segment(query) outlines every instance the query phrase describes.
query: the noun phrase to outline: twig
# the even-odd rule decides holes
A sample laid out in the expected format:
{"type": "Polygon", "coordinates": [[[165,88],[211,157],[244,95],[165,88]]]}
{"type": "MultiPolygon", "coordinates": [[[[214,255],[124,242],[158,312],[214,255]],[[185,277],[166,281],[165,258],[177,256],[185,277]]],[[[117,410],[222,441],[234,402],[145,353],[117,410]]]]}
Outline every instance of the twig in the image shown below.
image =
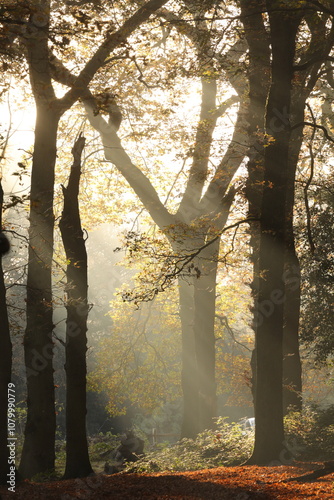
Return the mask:
{"type": "Polygon", "coordinates": [[[330,141],[334,143],[334,139],[329,135],[327,129],[323,126],[315,123],[304,121],[305,122],[300,122],[296,124],[291,127],[291,130],[293,130],[299,127],[304,126],[309,126],[315,128],[313,129],[318,129],[322,130],[326,138],[330,141]]]}

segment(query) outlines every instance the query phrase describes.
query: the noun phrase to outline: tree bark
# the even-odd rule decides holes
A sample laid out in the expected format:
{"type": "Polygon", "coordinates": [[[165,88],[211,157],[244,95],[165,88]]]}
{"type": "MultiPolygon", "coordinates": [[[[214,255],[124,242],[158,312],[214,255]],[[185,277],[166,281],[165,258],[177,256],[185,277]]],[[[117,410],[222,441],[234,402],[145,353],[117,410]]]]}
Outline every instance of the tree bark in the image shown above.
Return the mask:
{"type": "Polygon", "coordinates": [[[253,320],[252,325],[255,335],[255,344],[251,359],[252,382],[251,387],[254,405],[255,405],[257,381],[256,368],[257,347],[256,324],[256,317],[258,306],[259,280],[259,251],[260,229],[261,203],[263,188],[264,164],[264,152],[263,141],[265,125],[265,117],[266,103],[270,86],[270,59],[269,36],[266,30],[261,12],[265,7],[265,1],[251,3],[247,0],[240,1],[242,19],[245,30],[245,35],[249,50],[249,61],[248,76],[249,92],[247,112],[249,143],[250,143],[248,155],[249,159],[247,166],[246,196],[248,203],[248,214],[252,221],[249,228],[251,253],[250,257],[253,267],[253,276],[251,286],[253,320]]]}
{"type": "Polygon", "coordinates": [[[300,306],[300,266],[294,243],[294,236],[291,232],[292,228],[287,228],[287,242],[284,268],[286,277],[285,284],[284,318],[283,341],[283,414],[286,415],[291,411],[300,411],[302,408],[302,368],[299,350],[299,328],[300,306]]]}
{"type": "MultiPolygon", "coordinates": [[[[284,319],[283,338],[283,414],[287,415],[290,409],[297,410],[301,410],[302,406],[302,368],[299,350],[299,329],[300,307],[300,268],[299,259],[296,252],[294,230],[293,226],[294,218],[295,188],[295,179],[300,150],[303,140],[303,130],[292,131],[289,149],[289,157],[288,180],[286,207],[287,214],[286,223],[286,245],[284,269],[285,281],[284,319]]],[[[291,110],[291,121],[298,123],[304,120],[304,114],[305,104],[308,92],[301,88],[294,89],[291,110]]]]}
{"type": "Polygon", "coordinates": [[[87,255],[83,232],[81,226],[78,197],[81,172],[81,156],[85,143],[85,138],[80,136],[75,143],[72,152],[74,158],[67,188],[63,187],[64,207],[59,225],[67,259],[67,301],[66,308],[67,312],[66,329],[66,361],[65,365],[66,377],[66,461],[65,478],[84,477],[93,472],[89,459],[86,431],[86,377],[87,369],[86,365],[88,304],[87,295],[88,287],[87,264],[87,255]]]}
{"type": "Polygon", "coordinates": [[[199,408],[199,422],[200,430],[209,429],[213,427],[213,418],[217,416],[217,402],[215,372],[215,318],[216,296],[216,283],[218,263],[219,246],[220,242],[218,238],[211,246],[205,249],[200,257],[201,261],[198,266],[201,276],[194,282],[194,331],[198,372],[199,408]]]}
{"type": "Polygon", "coordinates": [[[181,437],[195,438],[198,433],[213,427],[214,423],[213,419],[217,416],[217,411],[215,369],[215,322],[216,284],[218,261],[219,239],[204,250],[199,259],[194,260],[193,264],[199,274],[198,277],[189,278],[189,282],[181,278],[179,280],[180,313],[182,333],[182,375],[181,382],[183,394],[184,408],[181,432],[181,437]]]}
{"type": "Polygon", "coordinates": [[[198,382],[199,377],[198,370],[198,366],[196,360],[196,353],[194,333],[194,289],[191,283],[186,282],[183,278],[179,278],[178,282],[179,286],[179,295],[180,313],[182,336],[182,362],[181,383],[183,394],[183,412],[181,428],[181,437],[194,438],[200,432],[198,414],[199,416],[199,405],[198,382]]]}

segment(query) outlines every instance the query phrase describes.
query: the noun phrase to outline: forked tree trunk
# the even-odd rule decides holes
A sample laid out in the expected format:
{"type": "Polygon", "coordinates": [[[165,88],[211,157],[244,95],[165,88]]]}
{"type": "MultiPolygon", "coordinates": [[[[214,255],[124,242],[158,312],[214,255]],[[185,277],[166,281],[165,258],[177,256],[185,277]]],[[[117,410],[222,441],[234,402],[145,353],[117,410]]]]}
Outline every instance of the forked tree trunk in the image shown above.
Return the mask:
{"type": "Polygon", "coordinates": [[[86,376],[87,370],[86,366],[88,305],[87,296],[88,287],[87,266],[87,255],[83,232],[81,226],[78,197],[81,171],[81,156],[85,142],[85,138],[80,136],[75,143],[72,152],[74,159],[67,188],[63,187],[64,205],[62,216],[59,223],[67,260],[67,301],[66,308],[67,312],[66,329],[66,361],[65,365],[66,375],[66,466],[64,478],[86,477],[93,472],[89,459],[86,429],[86,376]]]}
{"type": "MultiPolygon", "coordinates": [[[[181,433],[182,437],[194,437],[206,428],[212,426],[212,419],[215,415],[215,359],[214,322],[216,267],[218,241],[207,247],[205,254],[205,264],[199,278],[190,278],[190,284],[179,278],[180,311],[182,330],[182,387],[184,398],[183,420],[181,433]],[[210,279],[207,275],[211,273],[210,279]]],[[[158,226],[165,232],[175,253],[186,256],[191,250],[196,251],[202,248],[203,243],[208,243],[211,231],[217,235],[218,228],[212,229],[210,223],[205,230],[201,227],[201,239],[196,233],[190,223],[194,223],[202,207],[195,201],[191,200],[190,193],[195,192],[190,189],[181,214],[188,217],[179,218],[169,213],[163,205],[148,178],[134,165],[124,149],[112,125],[106,123],[101,115],[94,113],[94,109],[89,101],[83,101],[91,124],[100,133],[105,150],[105,157],[114,163],[118,169],[129,183],[158,226]],[[183,234],[186,225],[187,231],[187,238],[185,242],[180,243],[184,238],[183,234]],[[202,235],[204,231],[206,234],[204,239],[202,235]],[[181,226],[181,236],[178,234],[181,226]]],[[[225,226],[234,194],[233,190],[227,192],[223,190],[215,206],[218,214],[216,225],[221,229],[225,226]]],[[[199,262],[203,253],[199,252],[199,262]]]]}

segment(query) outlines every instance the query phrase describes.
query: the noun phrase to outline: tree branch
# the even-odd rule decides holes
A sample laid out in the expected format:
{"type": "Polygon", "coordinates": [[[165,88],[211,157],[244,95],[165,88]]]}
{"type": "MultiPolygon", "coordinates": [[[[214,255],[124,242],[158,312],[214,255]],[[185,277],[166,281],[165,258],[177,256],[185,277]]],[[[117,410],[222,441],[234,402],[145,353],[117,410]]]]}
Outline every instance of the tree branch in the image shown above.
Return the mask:
{"type": "Polygon", "coordinates": [[[232,138],[224,155],[220,162],[216,172],[209,184],[200,202],[200,207],[201,213],[209,213],[216,214],[221,211],[224,197],[235,173],[241,164],[248,150],[248,135],[246,130],[247,124],[245,118],[247,108],[247,104],[241,103],[239,109],[232,138]]]}
{"type": "Polygon", "coordinates": [[[315,247],[312,235],[311,218],[310,208],[308,198],[308,190],[311,184],[313,178],[314,172],[314,155],[312,146],[311,142],[308,147],[310,154],[311,159],[310,166],[310,174],[308,179],[304,187],[304,200],[306,212],[307,226],[307,232],[308,240],[310,245],[311,253],[314,255],[315,247]]]}
{"type": "Polygon", "coordinates": [[[191,262],[206,249],[218,240],[219,240],[222,234],[229,230],[240,226],[241,224],[253,222],[258,219],[249,217],[232,224],[223,228],[216,236],[209,240],[204,244],[187,254],[183,255],[173,255],[166,257],[166,261],[164,265],[165,272],[160,274],[156,280],[155,284],[150,288],[137,293],[133,291],[123,293],[122,296],[124,300],[137,303],[142,302],[152,301],[156,295],[166,290],[174,282],[176,278],[182,276],[183,271],[187,269],[187,276],[194,272],[198,279],[200,276],[200,270],[191,262]]]}
{"type": "Polygon", "coordinates": [[[323,5],[323,4],[316,0],[306,0],[310,3],[318,8],[320,12],[326,13],[332,16],[334,16],[334,10],[330,9],[327,7],[323,5]]]}
{"type": "Polygon", "coordinates": [[[88,118],[91,124],[99,133],[102,139],[106,159],[114,164],[127,181],[151,216],[155,223],[162,229],[172,224],[175,224],[175,217],[169,213],[159,198],[157,193],[150,181],[139,168],[134,165],[124,149],[113,125],[107,123],[101,115],[95,113],[94,105],[91,101],[84,100],[83,103],[87,113],[88,118]]]}
{"type": "Polygon", "coordinates": [[[322,130],[326,138],[330,141],[334,143],[334,139],[329,135],[327,130],[324,126],[314,123],[306,121],[302,122],[300,122],[292,126],[291,125],[291,130],[293,130],[299,127],[309,126],[315,129],[319,129],[322,130]]]}
{"type": "Polygon", "coordinates": [[[124,23],[118,30],[108,35],[107,37],[81,71],[73,83],[72,87],[59,102],[64,110],[69,109],[76,100],[84,95],[89,84],[99,69],[103,66],[105,61],[109,55],[115,48],[120,46],[134,31],[134,30],[150,17],[153,13],[165,4],[169,0],[150,0],[141,7],[128,19],[124,23]]]}

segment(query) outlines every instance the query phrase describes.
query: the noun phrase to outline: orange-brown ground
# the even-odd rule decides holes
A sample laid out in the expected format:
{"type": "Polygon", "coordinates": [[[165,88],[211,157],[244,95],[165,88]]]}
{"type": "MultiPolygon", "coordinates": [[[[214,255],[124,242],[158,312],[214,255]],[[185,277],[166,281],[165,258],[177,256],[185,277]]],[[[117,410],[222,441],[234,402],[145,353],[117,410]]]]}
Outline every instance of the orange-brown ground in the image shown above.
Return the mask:
{"type": "Polygon", "coordinates": [[[18,485],[15,493],[9,493],[5,487],[0,487],[1,499],[54,500],[88,499],[107,500],[130,500],[186,499],[225,500],[246,500],[261,499],[300,500],[309,499],[334,500],[334,473],[310,483],[283,482],[285,479],[303,474],[320,467],[321,464],[300,463],[294,466],[259,467],[255,466],[225,467],[180,473],[133,474],[97,475],[83,479],[56,481],[45,483],[34,483],[25,481],[18,485]]]}

